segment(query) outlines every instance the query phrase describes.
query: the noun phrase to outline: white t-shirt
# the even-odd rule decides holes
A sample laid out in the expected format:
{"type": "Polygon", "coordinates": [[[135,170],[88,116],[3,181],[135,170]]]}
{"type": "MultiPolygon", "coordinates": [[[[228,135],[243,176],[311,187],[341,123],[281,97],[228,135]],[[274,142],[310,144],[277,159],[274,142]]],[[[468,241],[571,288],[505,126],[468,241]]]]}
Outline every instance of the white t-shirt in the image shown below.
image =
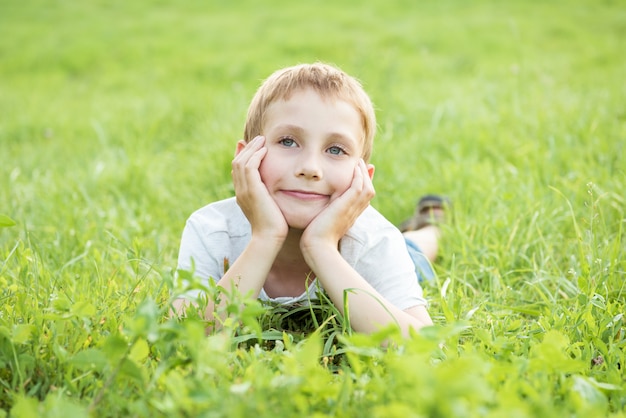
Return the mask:
{"type": "MultiPolygon", "coordinates": [[[[409,255],[404,238],[399,230],[371,206],[363,212],[340,242],[339,246],[342,257],[373,287],[392,304],[402,310],[421,305],[427,305],[415,272],[415,266],[409,255]]],[[[241,254],[251,238],[251,226],[233,197],[212,203],[194,212],[187,221],[182,236],[178,260],[178,269],[191,271],[193,259],[194,274],[203,280],[220,280],[224,274],[224,265],[232,264],[241,254]]],[[[319,285],[316,279],[307,291],[297,297],[270,298],[262,289],[259,295],[260,299],[286,304],[317,298],[316,292],[319,285]]],[[[197,297],[199,291],[185,295],[191,298],[197,297]]]]}

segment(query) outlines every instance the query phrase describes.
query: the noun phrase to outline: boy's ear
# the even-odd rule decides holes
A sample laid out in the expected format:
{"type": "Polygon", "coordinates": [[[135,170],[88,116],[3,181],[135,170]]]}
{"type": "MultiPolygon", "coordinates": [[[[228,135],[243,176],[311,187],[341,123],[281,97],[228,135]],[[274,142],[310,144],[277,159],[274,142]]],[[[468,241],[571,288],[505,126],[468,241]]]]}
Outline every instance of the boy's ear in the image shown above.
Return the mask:
{"type": "Polygon", "coordinates": [[[246,140],[239,140],[237,143],[236,147],[235,156],[236,156],[244,149],[247,144],[245,141],[246,140]]]}
{"type": "Polygon", "coordinates": [[[375,166],[371,164],[367,164],[367,169],[370,179],[373,180],[375,170],[375,166]]]}

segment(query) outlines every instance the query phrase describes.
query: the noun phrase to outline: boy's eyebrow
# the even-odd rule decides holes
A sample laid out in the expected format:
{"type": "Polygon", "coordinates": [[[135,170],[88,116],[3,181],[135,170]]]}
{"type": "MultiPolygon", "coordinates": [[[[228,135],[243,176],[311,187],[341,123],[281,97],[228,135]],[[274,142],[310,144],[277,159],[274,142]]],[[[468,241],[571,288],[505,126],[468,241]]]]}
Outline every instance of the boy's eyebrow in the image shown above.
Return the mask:
{"type": "Polygon", "coordinates": [[[276,127],[275,126],[275,130],[280,131],[294,131],[298,134],[304,133],[304,129],[299,126],[290,124],[283,124],[276,127]]]}

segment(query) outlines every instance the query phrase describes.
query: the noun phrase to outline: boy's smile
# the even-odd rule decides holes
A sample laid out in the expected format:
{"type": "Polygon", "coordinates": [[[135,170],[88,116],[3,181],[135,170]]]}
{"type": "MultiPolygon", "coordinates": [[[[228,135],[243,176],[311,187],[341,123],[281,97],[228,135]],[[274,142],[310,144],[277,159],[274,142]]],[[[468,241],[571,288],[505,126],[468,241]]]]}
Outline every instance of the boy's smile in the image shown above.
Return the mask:
{"type": "Polygon", "coordinates": [[[319,199],[326,200],[329,196],[323,194],[312,192],[301,190],[280,190],[280,192],[289,197],[292,197],[296,199],[303,200],[321,200],[319,199]]]}
{"type": "Polygon", "coordinates": [[[290,227],[302,230],[333,200],[347,190],[352,181],[355,167],[362,156],[363,148],[363,128],[361,117],[353,105],[345,101],[332,98],[323,98],[312,89],[304,89],[293,93],[289,99],[276,101],[269,106],[264,117],[263,132],[267,152],[259,168],[260,175],[271,196],[276,202],[290,227]]]}

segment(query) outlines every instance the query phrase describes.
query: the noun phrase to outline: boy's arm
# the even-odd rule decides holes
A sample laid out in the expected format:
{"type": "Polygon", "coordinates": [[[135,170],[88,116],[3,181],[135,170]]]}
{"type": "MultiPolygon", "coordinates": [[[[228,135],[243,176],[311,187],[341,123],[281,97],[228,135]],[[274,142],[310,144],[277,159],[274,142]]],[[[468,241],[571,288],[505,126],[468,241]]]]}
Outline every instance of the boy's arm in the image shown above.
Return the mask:
{"type": "Polygon", "coordinates": [[[338,242],[368,205],[375,193],[366,165],[362,160],[356,167],[351,187],[328,206],[306,229],[301,240],[301,249],[307,263],[314,272],[336,307],[343,313],[344,303],[344,293],[347,293],[350,321],[354,329],[360,332],[372,332],[389,324],[398,323],[404,335],[409,335],[409,328],[417,329],[433,323],[424,307],[414,307],[403,311],[392,304],[381,295],[342,257],[338,249],[338,242]]]}
{"type": "MultiPolygon", "coordinates": [[[[236,287],[243,294],[251,293],[256,298],[264,284],[266,278],[278,251],[281,247],[282,243],[278,240],[273,246],[271,241],[259,237],[253,236],[248,244],[244,249],[242,253],[226,271],[219,281],[219,285],[228,291],[236,287]]],[[[182,297],[173,301],[170,316],[177,315],[184,315],[188,306],[197,304],[186,298],[182,297]]],[[[206,310],[203,316],[207,321],[213,320],[215,308],[213,301],[209,300],[206,310]]],[[[196,254],[196,257],[202,257],[202,254],[196,254]]]]}
{"type": "Polygon", "coordinates": [[[338,250],[330,246],[312,246],[306,254],[307,262],[314,272],[332,301],[343,314],[345,291],[348,302],[350,323],[355,330],[359,332],[371,333],[382,327],[395,323],[400,327],[403,335],[408,336],[410,327],[416,330],[424,326],[432,325],[432,321],[424,306],[413,307],[403,311],[389,302],[372,287],[341,255],[338,250]]]}
{"type": "MultiPolygon", "coordinates": [[[[239,141],[235,157],[232,162],[232,174],[237,202],[251,225],[251,239],[242,253],[229,268],[219,282],[220,286],[229,291],[236,287],[242,295],[251,293],[253,298],[257,298],[287,235],[288,226],[280,210],[270,195],[260,176],[259,167],[268,149],[264,147],[265,138],[260,136],[255,138],[247,144],[243,141],[239,141]]],[[[216,309],[211,303],[207,308],[206,317],[211,318],[216,309]]]]}
{"type": "Polygon", "coordinates": [[[405,309],[404,312],[415,318],[423,324],[423,325],[428,326],[433,325],[433,322],[428,312],[427,308],[423,305],[419,305],[411,308],[405,309]]]}
{"type": "MultiPolygon", "coordinates": [[[[224,274],[219,281],[219,285],[229,291],[236,287],[242,295],[251,293],[253,298],[257,298],[264,284],[276,257],[282,246],[288,231],[288,226],[280,210],[269,194],[261,179],[259,172],[259,166],[267,151],[264,147],[264,137],[258,137],[246,144],[243,140],[238,143],[236,155],[232,162],[232,174],[237,202],[251,225],[251,239],[245,249],[224,274]]],[[[217,309],[210,300],[205,313],[205,319],[212,320],[217,309]]],[[[185,301],[176,301],[173,306],[181,313],[185,306],[185,301]]],[[[222,301],[223,305],[228,302],[222,301]]]]}

